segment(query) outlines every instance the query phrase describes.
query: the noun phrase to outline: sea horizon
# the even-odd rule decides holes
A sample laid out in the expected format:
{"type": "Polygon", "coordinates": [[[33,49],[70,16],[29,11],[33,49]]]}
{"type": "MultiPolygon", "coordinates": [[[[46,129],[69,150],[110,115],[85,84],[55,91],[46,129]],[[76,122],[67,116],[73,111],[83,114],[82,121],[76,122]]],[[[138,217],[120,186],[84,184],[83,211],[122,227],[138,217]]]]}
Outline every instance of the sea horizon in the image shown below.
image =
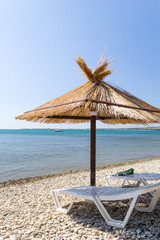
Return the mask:
{"type": "MultiPolygon", "coordinates": [[[[56,129],[60,130],[58,129],[63,130],[90,130],[90,127],[84,128],[59,128],[61,127],[57,128],[50,128],[52,127],[46,128],[36,127],[34,128],[3,128],[1,129],[0,127],[0,130],[58,130],[56,129]]],[[[104,128],[96,128],[96,130],[160,130],[160,127],[154,127],[149,126],[145,127],[126,127],[126,128],[124,127],[120,128],[122,127],[104,128]]]]}

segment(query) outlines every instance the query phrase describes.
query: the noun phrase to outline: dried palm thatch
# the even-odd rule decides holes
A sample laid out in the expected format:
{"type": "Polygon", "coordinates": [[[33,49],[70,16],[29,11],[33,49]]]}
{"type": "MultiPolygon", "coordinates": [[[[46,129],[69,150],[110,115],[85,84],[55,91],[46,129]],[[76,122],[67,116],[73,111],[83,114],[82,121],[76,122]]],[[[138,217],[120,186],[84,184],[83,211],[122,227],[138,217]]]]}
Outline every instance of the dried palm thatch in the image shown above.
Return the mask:
{"type": "Polygon", "coordinates": [[[40,106],[31,111],[26,112],[22,115],[15,118],[18,119],[36,122],[51,123],[66,123],[64,122],[73,123],[86,122],[90,121],[90,111],[97,111],[97,119],[105,123],[112,124],[126,124],[130,123],[139,124],[160,123],[160,109],[154,107],[125,91],[117,88],[103,81],[106,76],[112,73],[111,69],[108,67],[109,61],[105,58],[100,59],[99,63],[93,72],[86,64],[80,56],[74,61],[78,64],[88,81],[83,84],[75,89],[63,95],[40,106]]]}

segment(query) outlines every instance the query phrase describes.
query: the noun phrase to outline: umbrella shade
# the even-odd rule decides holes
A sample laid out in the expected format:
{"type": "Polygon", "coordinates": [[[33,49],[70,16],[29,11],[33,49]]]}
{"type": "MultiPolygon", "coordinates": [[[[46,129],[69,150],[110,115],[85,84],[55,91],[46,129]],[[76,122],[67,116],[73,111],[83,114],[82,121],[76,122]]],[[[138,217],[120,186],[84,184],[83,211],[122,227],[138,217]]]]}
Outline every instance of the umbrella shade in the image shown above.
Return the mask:
{"type": "Polygon", "coordinates": [[[88,81],[83,84],[75,89],[65,94],[42,105],[15,118],[18,119],[25,120],[29,121],[47,123],[76,123],[92,121],[91,122],[91,185],[95,185],[95,180],[93,180],[95,177],[95,151],[96,147],[95,141],[96,135],[95,131],[96,127],[96,120],[102,121],[102,122],[110,124],[139,124],[160,123],[160,109],[157,108],[150,105],[138,98],[132,95],[124,90],[117,88],[103,81],[104,78],[112,72],[108,67],[108,59],[101,58],[95,70],[93,71],[89,68],[81,57],[76,58],[77,63],[88,80],[88,81]]]}
{"type": "Polygon", "coordinates": [[[90,119],[90,111],[95,110],[97,113],[97,119],[105,123],[112,124],[130,124],[128,123],[136,124],[140,123],[141,124],[155,123],[160,122],[160,116],[159,109],[154,107],[126,92],[118,89],[104,82],[96,83],[89,81],[79,87],[70,92],[65,94],[62,96],[48,102],[31,111],[26,112],[22,115],[15,118],[18,119],[36,122],[53,123],[62,123],[66,122],[71,123],[88,122],[90,119]]]}
{"type": "Polygon", "coordinates": [[[93,74],[91,69],[87,67],[84,61],[80,56],[76,61],[82,70],[88,81],[83,84],[75,89],[32,110],[27,112],[15,118],[18,119],[37,122],[52,123],[65,123],[63,122],[74,123],[85,122],[90,121],[90,111],[95,110],[97,113],[97,119],[105,123],[112,124],[126,124],[130,123],[135,124],[142,124],[155,123],[160,122],[160,110],[150,105],[122,89],[121,90],[103,81],[103,78],[108,75],[112,72],[108,67],[108,59],[102,59],[102,60],[94,71],[93,74]]]}

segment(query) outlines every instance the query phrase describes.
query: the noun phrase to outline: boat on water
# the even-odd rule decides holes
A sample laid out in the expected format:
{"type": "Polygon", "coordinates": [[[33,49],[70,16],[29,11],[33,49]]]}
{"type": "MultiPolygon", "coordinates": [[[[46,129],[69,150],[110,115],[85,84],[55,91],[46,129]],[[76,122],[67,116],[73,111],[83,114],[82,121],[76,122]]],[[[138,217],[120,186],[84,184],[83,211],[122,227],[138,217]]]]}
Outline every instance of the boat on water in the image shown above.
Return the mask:
{"type": "Polygon", "coordinates": [[[54,132],[63,132],[63,130],[59,129],[55,129],[54,132]]]}

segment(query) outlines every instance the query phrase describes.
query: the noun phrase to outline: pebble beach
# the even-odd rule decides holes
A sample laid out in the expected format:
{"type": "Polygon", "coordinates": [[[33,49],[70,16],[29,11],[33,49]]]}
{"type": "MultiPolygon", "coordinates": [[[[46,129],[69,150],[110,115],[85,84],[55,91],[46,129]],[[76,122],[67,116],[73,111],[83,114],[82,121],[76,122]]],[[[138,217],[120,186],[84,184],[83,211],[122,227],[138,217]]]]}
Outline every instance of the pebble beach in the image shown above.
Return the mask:
{"type": "MultiPolygon", "coordinates": [[[[119,229],[108,226],[94,204],[85,202],[81,199],[77,199],[74,204],[70,213],[66,215],[61,213],[56,212],[55,204],[50,194],[51,189],[56,189],[81,185],[85,186],[89,185],[89,170],[82,170],[73,172],[36,177],[0,183],[0,240],[46,240],[53,239],[57,240],[84,239],[97,239],[101,240],[110,239],[152,239],[156,240],[160,239],[160,199],[152,213],[144,213],[133,210],[133,211],[128,223],[124,229],[119,229]]],[[[107,185],[104,175],[108,175],[131,168],[134,168],[135,172],[153,172],[160,173],[160,158],[153,159],[148,159],[119,164],[111,165],[98,168],[96,173],[97,181],[96,186],[103,186],[107,185]]],[[[122,219],[129,205],[129,201],[125,201],[121,202],[116,202],[108,203],[108,209],[112,217],[122,219]]],[[[62,195],[61,200],[62,205],[66,206],[70,201],[70,197],[62,195]]],[[[141,200],[145,205],[150,199],[150,195],[142,196],[141,200]]],[[[114,180],[113,185],[117,186],[121,185],[119,181],[114,180]]]]}

